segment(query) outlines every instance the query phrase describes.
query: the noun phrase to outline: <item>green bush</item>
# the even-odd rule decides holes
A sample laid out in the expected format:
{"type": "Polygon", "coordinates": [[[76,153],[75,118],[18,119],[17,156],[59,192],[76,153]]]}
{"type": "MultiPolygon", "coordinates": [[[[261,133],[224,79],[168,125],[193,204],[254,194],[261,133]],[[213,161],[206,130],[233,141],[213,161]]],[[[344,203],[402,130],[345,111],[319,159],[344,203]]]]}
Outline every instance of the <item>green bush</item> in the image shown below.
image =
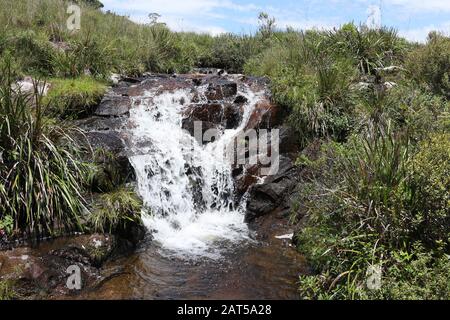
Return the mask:
{"type": "Polygon", "coordinates": [[[410,182],[415,193],[414,197],[414,201],[411,205],[411,211],[414,213],[419,224],[417,232],[417,237],[432,247],[438,243],[446,243],[449,250],[450,248],[450,133],[444,133],[442,134],[434,134],[420,143],[419,150],[412,158],[408,164],[408,171],[413,173],[410,182]]]}
{"type": "Polygon", "coordinates": [[[15,60],[17,61],[19,69],[23,72],[30,74],[39,74],[48,75],[53,72],[52,62],[53,56],[55,52],[46,38],[45,34],[40,33],[36,33],[32,30],[27,30],[19,32],[8,38],[6,46],[11,52],[14,52],[15,60]]]}
{"type": "Polygon", "coordinates": [[[430,33],[427,44],[418,47],[410,53],[406,62],[406,67],[409,71],[412,77],[418,84],[423,84],[434,93],[450,99],[450,38],[444,36],[436,33],[430,33]]]}
{"type": "Polygon", "coordinates": [[[355,137],[345,144],[329,144],[324,148],[321,159],[311,165],[315,178],[305,184],[299,200],[307,209],[305,226],[297,236],[297,244],[316,271],[318,275],[301,277],[300,289],[303,296],[316,299],[373,299],[420,298],[447,299],[449,274],[437,275],[443,270],[447,270],[450,266],[448,255],[450,237],[449,206],[450,139],[448,134],[433,135],[415,147],[404,133],[394,133],[385,128],[378,127],[365,138],[355,137]],[[378,291],[371,291],[366,286],[368,266],[382,265],[384,286],[378,291]],[[420,265],[426,265],[428,269],[426,273],[418,271],[420,265]],[[441,277],[445,284],[439,283],[441,277]],[[401,260],[405,255],[409,258],[401,260]]]}

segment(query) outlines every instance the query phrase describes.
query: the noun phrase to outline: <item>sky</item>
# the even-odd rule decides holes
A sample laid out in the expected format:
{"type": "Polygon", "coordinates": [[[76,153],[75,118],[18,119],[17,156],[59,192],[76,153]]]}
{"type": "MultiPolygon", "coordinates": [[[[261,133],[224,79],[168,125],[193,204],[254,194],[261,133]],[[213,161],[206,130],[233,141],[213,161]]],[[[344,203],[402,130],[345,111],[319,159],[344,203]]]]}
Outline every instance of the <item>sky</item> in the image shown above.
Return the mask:
{"type": "Polygon", "coordinates": [[[302,0],[147,0],[102,0],[105,6],[104,10],[110,10],[117,13],[129,16],[132,20],[143,23],[149,22],[148,15],[153,12],[161,15],[160,21],[165,23],[174,31],[192,31],[217,35],[222,33],[231,32],[240,34],[247,33],[254,33],[258,26],[258,14],[263,11],[276,18],[278,28],[291,27],[297,29],[330,29],[348,22],[363,23],[368,23],[375,26],[381,24],[388,26],[395,27],[401,35],[413,41],[423,42],[430,31],[435,29],[450,35],[450,0],[302,0]]]}

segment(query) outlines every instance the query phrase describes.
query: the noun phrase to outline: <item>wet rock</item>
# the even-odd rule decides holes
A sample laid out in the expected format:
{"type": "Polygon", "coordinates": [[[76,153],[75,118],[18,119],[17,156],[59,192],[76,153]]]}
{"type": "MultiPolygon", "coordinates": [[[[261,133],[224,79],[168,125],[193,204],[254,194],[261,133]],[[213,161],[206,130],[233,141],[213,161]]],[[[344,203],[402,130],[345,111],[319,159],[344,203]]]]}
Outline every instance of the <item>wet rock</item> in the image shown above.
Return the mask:
{"type": "Polygon", "coordinates": [[[270,129],[282,123],[281,114],[278,106],[272,103],[268,100],[263,100],[258,102],[255,107],[244,130],[245,131],[253,129],[255,130],[264,129],[270,129]]]}
{"type": "Polygon", "coordinates": [[[196,132],[195,131],[195,122],[200,121],[201,123],[201,128],[202,138],[206,131],[212,129],[222,130],[224,128],[222,128],[216,123],[214,123],[206,121],[202,121],[198,119],[191,117],[187,117],[182,120],[182,128],[191,134],[191,136],[195,136],[196,132]]]}
{"type": "Polygon", "coordinates": [[[98,268],[109,258],[115,254],[116,246],[116,238],[108,235],[95,234],[75,237],[57,239],[53,241],[42,243],[35,247],[21,247],[6,251],[0,251],[0,280],[10,280],[13,285],[13,289],[18,299],[45,299],[54,296],[62,296],[76,293],[67,287],[67,282],[69,275],[67,271],[70,266],[79,266],[81,273],[82,289],[91,287],[93,283],[101,279],[102,273],[98,268]]]}
{"type": "Polygon", "coordinates": [[[300,150],[300,146],[299,135],[295,130],[288,126],[285,125],[279,128],[279,150],[280,154],[289,155],[294,159],[300,150]]]}
{"type": "Polygon", "coordinates": [[[216,129],[220,130],[227,129],[234,129],[238,127],[242,120],[243,116],[243,109],[239,106],[227,103],[208,103],[204,104],[194,104],[189,106],[184,112],[185,117],[183,120],[183,129],[188,130],[194,136],[194,122],[202,122],[202,133],[210,129],[216,129]]]}
{"type": "Polygon", "coordinates": [[[233,81],[219,79],[209,84],[208,88],[205,94],[208,100],[213,101],[217,101],[232,97],[236,95],[237,93],[237,83],[233,81]]]}
{"type": "Polygon", "coordinates": [[[93,132],[87,132],[85,135],[91,145],[93,150],[99,149],[103,149],[113,153],[114,154],[123,154],[125,149],[125,145],[118,132],[113,131],[105,132],[97,132],[91,131],[93,132]]]}
{"type": "Polygon", "coordinates": [[[192,79],[188,77],[182,76],[175,78],[171,77],[168,75],[152,75],[145,78],[142,82],[134,84],[129,87],[127,92],[128,96],[135,97],[142,96],[149,91],[153,91],[157,93],[170,92],[181,89],[188,89],[193,87],[192,79]]]}
{"type": "Polygon", "coordinates": [[[106,96],[97,108],[94,114],[98,116],[111,117],[116,117],[126,115],[128,115],[131,107],[131,99],[126,96],[106,96]]]}
{"type": "Polygon", "coordinates": [[[250,222],[259,217],[270,213],[281,206],[285,206],[287,202],[285,200],[287,199],[298,183],[300,178],[300,168],[294,165],[293,160],[283,156],[280,156],[280,165],[278,174],[266,177],[263,183],[254,185],[249,189],[248,194],[246,218],[246,222],[250,222]]]}
{"type": "Polygon", "coordinates": [[[245,104],[248,102],[248,99],[245,97],[241,95],[240,95],[236,97],[234,101],[235,104],[240,104],[238,105],[245,104]]]}
{"type": "Polygon", "coordinates": [[[129,83],[135,84],[139,83],[144,79],[133,77],[123,77],[122,81],[129,83]]]}
{"type": "Polygon", "coordinates": [[[125,117],[118,117],[110,118],[97,116],[93,116],[85,119],[74,121],[74,124],[81,129],[87,131],[109,131],[120,130],[124,128],[127,122],[125,117]]]}
{"type": "Polygon", "coordinates": [[[255,184],[261,179],[259,174],[260,172],[260,166],[256,164],[257,165],[246,165],[245,168],[240,167],[240,170],[237,168],[233,170],[237,172],[241,170],[241,173],[235,176],[236,186],[236,190],[238,197],[242,197],[247,191],[251,186],[255,184]]]}
{"type": "Polygon", "coordinates": [[[184,114],[188,117],[193,119],[193,121],[199,121],[210,122],[215,124],[219,124],[222,122],[223,114],[223,110],[224,108],[222,104],[218,103],[207,103],[209,104],[192,105],[188,107],[184,114]]]}
{"type": "Polygon", "coordinates": [[[129,221],[113,233],[117,236],[117,254],[126,254],[134,250],[137,246],[146,236],[147,230],[141,221],[129,221]]]}
{"type": "Polygon", "coordinates": [[[94,234],[92,235],[86,235],[72,238],[68,244],[62,248],[51,251],[50,254],[64,259],[65,260],[74,263],[80,263],[86,265],[91,265],[98,268],[111,256],[116,246],[116,240],[115,236],[103,234],[94,234]]]}
{"type": "Polygon", "coordinates": [[[227,104],[224,106],[223,115],[223,120],[222,122],[226,130],[227,129],[234,129],[238,128],[243,119],[243,112],[244,114],[242,107],[235,105],[231,104],[227,104]]]}

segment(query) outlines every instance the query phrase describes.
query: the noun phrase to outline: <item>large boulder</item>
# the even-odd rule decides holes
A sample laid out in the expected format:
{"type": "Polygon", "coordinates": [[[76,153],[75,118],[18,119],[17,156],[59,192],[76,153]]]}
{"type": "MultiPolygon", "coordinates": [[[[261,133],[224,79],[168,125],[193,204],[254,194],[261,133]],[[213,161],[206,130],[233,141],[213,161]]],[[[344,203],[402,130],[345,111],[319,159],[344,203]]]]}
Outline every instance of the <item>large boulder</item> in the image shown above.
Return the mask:
{"type": "Polygon", "coordinates": [[[129,114],[131,107],[131,101],[130,97],[126,96],[113,96],[105,96],[100,104],[95,111],[94,114],[98,116],[109,117],[117,117],[126,115],[130,115],[129,114]]]}
{"type": "Polygon", "coordinates": [[[127,121],[126,117],[109,117],[93,116],[88,118],[74,121],[74,124],[79,128],[86,131],[118,131],[123,129],[126,127],[127,121]]]}
{"type": "Polygon", "coordinates": [[[246,209],[246,221],[251,222],[259,217],[273,212],[275,209],[288,206],[286,199],[288,198],[296,186],[300,178],[300,168],[295,165],[292,159],[282,156],[280,156],[279,172],[273,176],[266,176],[263,183],[252,185],[248,191],[246,209]]]}
{"type": "Polygon", "coordinates": [[[243,117],[243,109],[241,106],[229,103],[202,103],[198,104],[192,104],[185,109],[182,124],[183,129],[187,130],[192,135],[194,135],[194,122],[202,122],[202,134],[209,129],[216,129],[220,130],[227,129],[236,129],[240,124],[243,117]]]}

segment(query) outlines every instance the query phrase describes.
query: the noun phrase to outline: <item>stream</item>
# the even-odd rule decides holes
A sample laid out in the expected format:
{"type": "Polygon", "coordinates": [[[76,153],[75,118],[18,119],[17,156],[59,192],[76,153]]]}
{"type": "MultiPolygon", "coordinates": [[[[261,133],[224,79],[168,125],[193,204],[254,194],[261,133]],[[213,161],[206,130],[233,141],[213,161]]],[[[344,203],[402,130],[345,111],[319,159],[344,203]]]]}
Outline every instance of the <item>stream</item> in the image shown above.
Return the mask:
{"type": "MultiPolygon", "coordinates": [[[[230,76],[207,81],[189,76],[184,78],[162,80],[156,77],[127,88],[126,94],[117,94],[119,98],[129,97],[131,102],[125,126],[118,131],[126,146],[127,156],[135,172],[136,180],[133,184],[144,203],[142,215],[147,232],[146,237],[131,254],[107,261],[100,269],[107,274],[97,283],[76,294],[52,294],[54,299],[274,299],[298,299],[297,284],[299,275],[308,272],[303,256],[298,253],[291,241],[293,230],[285,213],[276,209],[246,223],[248,190],[239,194],[238,189],[247,190],[253,184],[264,183],[266,178],[248,174],[246,166],[241,174],[248,187],[237,186],[234,161],[235,144],[241,132],[246,131],[251,123],[255,123],[255,115],[260,116],[261,101],[268,98],[266,87],[249,85],[230,76]],[[208,143],[202,140],[204,131],[193,131],[188,119],[197,119],[215,130],[215,136],[208,143]]],[[[27,260],[29,256],[44,256],[68,246],[70,239],[61,238],[54,241],[41,243],[37,248],[10,254],[9,259],[27,260]]]]}

